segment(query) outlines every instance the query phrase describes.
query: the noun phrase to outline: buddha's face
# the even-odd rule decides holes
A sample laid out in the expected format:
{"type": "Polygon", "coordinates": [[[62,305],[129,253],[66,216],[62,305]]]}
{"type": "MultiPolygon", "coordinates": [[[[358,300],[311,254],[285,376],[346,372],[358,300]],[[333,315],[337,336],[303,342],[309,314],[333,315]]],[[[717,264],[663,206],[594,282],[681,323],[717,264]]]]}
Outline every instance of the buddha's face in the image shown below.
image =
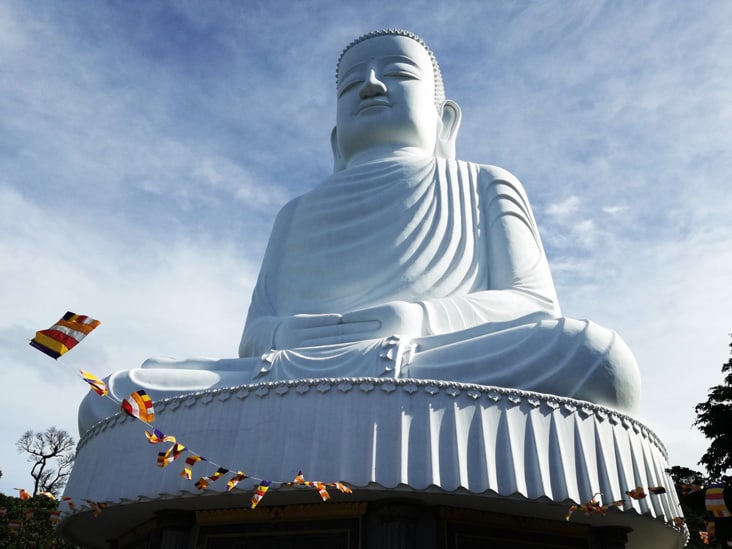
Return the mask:
{"type": "Polygon", "coordinates": [[[337,143],[342,160],[347,165],[352,157],[359,152],[380,147],[389,148],[414,148],[428,155],[434,154],[436,139],[440,118],[435,105],[435,85],[433,67],[429,54],[419,43],[407,37],[386,35],[368,39],[351,47],[342,58],[339,69],[337,112],[337,143]]]}

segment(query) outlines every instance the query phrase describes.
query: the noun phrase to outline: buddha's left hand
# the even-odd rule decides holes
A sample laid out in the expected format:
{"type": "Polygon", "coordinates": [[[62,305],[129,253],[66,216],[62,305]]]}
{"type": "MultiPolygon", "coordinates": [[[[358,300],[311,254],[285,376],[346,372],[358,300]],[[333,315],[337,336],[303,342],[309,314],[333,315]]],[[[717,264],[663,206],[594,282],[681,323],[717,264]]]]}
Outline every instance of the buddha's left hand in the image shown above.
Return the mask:
{"type": "Polygon", "coordinates": [[[419,304],[402,301],[393,301],[385,304],[342,314],[342,324],[361,323],[365,326],[374,327],[359,334],[354,340],[360,340],[373,339],[395,335],[414,337],[422,335],[424,313],[422,308],[419,304]]]}

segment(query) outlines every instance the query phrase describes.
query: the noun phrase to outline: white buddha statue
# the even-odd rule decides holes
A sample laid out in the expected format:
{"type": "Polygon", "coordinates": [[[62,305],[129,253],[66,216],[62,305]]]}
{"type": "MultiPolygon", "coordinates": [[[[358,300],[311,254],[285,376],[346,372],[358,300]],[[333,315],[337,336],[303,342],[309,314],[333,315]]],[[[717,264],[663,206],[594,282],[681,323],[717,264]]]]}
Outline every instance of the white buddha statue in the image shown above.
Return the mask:
{"type": "MultiPolygon", "coordinates": [[[[237,359],[149,360],[141,368],[111,376],[112,390],[120,396],[141,385],[156,398],[188,391],[252,382],[302,378],[391,376],[464,382],[528,390],[585,400],[627,412],[635,410],[640,392],[640,379],[635,358],[616,333],[591,322],[562,317],[544,250],[521,182],[501,168],[455,160],[455,141],[462,115],[457,103],[446,99],[436,58],[420,38],[401,29],[372,32],[352,42],[342,53],[337,70],[337,121],[331,137],[335,160],[334,173],[314,189],[288,203],[278,214],[255,288],[237,359]]],[[[87,399],[79,415],[82,431],[107,413],[87,399]]]]}
{"type": "Polygon", "coordinates": [[[272,349],[294,349],[372,340],[397,335],[411,343],[413,351],[399,374],[403,377],[443,379],[527,389],[583,399],[631,411],[639,395],[639,374],[632,354],[615,333],[590,322],[562,318],[547,261],[524,189],[514,176],[499,168],[455,160],[455,140],[462,116],[456,103],[445,98],[437,61],[421,39],[408,32],[382,31],[362,36],[346,48],[339,61],[337,73],[337,124],[332,136],[336,172],[316,188],[286,205],[277,217],[250,308],[240,348],[240,357],[260,356],[272,349]]]}

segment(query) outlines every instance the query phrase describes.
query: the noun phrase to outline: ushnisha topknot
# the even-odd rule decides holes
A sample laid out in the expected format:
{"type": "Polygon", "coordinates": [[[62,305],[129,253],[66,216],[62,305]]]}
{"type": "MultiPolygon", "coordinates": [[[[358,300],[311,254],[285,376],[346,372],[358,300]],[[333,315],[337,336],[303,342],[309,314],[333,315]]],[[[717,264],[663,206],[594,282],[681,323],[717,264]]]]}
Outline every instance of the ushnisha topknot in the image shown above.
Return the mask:
{"type": "Polygon", "coordinates": [[[362,35],[351,42],[343,49],[338,59],[336,70],[336,86],[339,81],[339,74],[341,61],[348,50],[354,46],[362,42],[371,38],[383,36],[401,36],[409,38],[420,44],[427,52],[431,60],[433,68],[435,85],[435,102],[439,110],[445,100],[445,96],[444,85],[439,66],[435,55],[422,38],[410,31],[402,29],[394,29],[390,28],[372,31],[362,35]]]}

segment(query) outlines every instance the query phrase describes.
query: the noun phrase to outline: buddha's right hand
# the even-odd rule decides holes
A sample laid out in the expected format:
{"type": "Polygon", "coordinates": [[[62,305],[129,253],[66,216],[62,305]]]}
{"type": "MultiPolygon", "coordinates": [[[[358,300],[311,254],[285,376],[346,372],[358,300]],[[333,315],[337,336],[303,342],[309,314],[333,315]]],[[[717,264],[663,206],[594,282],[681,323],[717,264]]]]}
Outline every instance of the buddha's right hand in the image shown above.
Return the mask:
{"type": "Polygon", "coordinates": [[[346,324],[342,324],[342,314],[299,314],[282,318],[274,333],[274,349],[289,349],[332,344],[361,339],[354,336],[364,330],[366,324],[373,324],[378,327],[377,322],[346,324]]]}

